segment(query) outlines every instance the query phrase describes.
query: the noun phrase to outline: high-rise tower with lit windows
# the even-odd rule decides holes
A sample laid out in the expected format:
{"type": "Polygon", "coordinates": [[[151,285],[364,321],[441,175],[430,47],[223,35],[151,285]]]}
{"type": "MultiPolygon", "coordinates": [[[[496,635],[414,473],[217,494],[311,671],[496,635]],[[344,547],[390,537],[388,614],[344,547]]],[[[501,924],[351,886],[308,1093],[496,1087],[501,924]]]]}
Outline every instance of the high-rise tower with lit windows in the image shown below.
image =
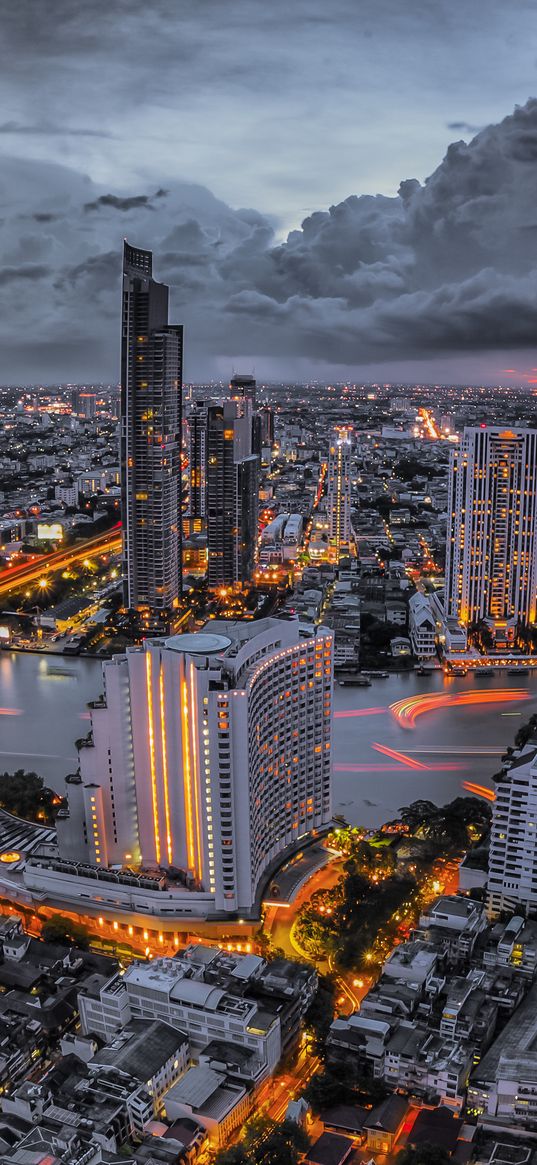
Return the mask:
{"type": "Polygon", "coordinates": [[[352,447],[350,435],[347,430],[335,429],[332,435],[330,443],[327,476],[327,510],[329,525],[329,538],[331,544],[338,558],[342,551],[348,550],[352,536],[351,513],[351,459],[352,447]]]}
{"type": "Polygon", "coordinates": [[[132,247],[125,241],[123,259],[121,370],[121,473],[125,604],[132,608],[147,606],[156,612],[173,607],[177,602],[181,589],[181,469],[180,461],[183,328],[168,324],[168,287],[152,279],[152,252],[132,247]]]}
{"type": "Polygon", "coordinates": [[[207,427],[207,521],[208,583],[211,588],[244,588],[252,584],[256,561],[258,524],[259,456],[252,452],[252,405],[249,399],[237,398],[209,405],[207,427]]]}
{"type": "Polygon", "coordinates": [[[452,450],[449,481],[446,569],[446,612],[464,623],[473,623],[485,618],[498,625],[535,622],[536,616],[537,588],[537,430],[525,429],[514,430],[485,425],[465,428],[458,445],[452,450]]]}
{"type": "Polygon", "coordinates": [[[202,632],[149,641],[104,664],[105,696],[91,707],[92,734],[80,755],[80,776],[68,780],[68,806],[57,826],[64,875],[74,868],[65,885],[82,884],[91,866],[94,879],[117,870],[119,903],[121,878],[127,881],[131,870],[134,899],[141,869],[169,879],[152,897],[151,912],[204,917],[219,912],[249,912],[274,860],[331,820],[332,632],[299,626],[298,621],[268,619],[251,622],[212,621],[202,632]]]}

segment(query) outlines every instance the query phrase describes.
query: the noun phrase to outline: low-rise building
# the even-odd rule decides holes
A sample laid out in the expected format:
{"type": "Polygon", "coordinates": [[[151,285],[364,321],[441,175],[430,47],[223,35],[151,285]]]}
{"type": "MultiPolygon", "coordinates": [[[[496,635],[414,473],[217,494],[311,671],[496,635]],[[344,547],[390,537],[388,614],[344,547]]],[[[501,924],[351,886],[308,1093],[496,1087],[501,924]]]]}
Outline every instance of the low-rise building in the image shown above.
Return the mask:
{"type": "Polygon", "coordinates": [[[223,1073],[217,1072],[205,1065],[198,1065],[189,1069],[182,1078],[168,1090],[164,1098],[164,1112],[169,1119],[191,1117],[204,1127],[212,1144],[218,1147],[224,1144],[234,1129],[242,1125],[250,1113],[253,1101],[252,1094],[244,1085],[231,1080],[223,1073]]]}
{"type": "Polygon", "coordinates": [[[87,986],[78,999],[82,1031],[86,1033],[95,1033],[105,1040],[111,1040],[117,1031],[129,1025],[132,1019],[158,1019],[187,1033],[191,1046],[196,1052],[204,1049],[213,1041],[230,1041],[251,1050],[264,1066],[263,1074],[268,1075],[275,1067],[282,1053],[298,1034],[301,1018],[313,997],[316,980],[315,973],[301,968],[295,977],[272,971],[259,956],[231,954],[197,943],[172,959],[159,959],[149,963],[132,963],[122,976],[116,975],[104,982],[97,980],[87,986]]]}
{"type": "Polygon", "coordinates": [[[480,1122],[489,1125],[495,1122],[506,1127],[514,1125],[530,1128],[537,1127],[537,984],[534,984],[521,1004],[473,1071],[468,1089],[467,1106],[469,1114],[478,1117],[480,1122]]]}
{"type": "Polygon", "coordinates": [[[158,1020],[148,1021],[131,1020],[128,1028],[118,1032],[110,1043],[98,1051],[89,1062],[90,1071],[98,1071],[100,1066],[114,1067],[144,1084],[153,1099],[155,1110],[158,1112],[163,1095],[185,1073],[189,1060],[189,1041],[186,1033],[158,1020]]]}
{"type": "Polygon", "coordinates": [[[431,658],[435,654],[436,644],[436,621],[428,597],[421,592],[417,592],[409,599],[409,623],[410,637],[414,654],[419,659],[431,658]]]}

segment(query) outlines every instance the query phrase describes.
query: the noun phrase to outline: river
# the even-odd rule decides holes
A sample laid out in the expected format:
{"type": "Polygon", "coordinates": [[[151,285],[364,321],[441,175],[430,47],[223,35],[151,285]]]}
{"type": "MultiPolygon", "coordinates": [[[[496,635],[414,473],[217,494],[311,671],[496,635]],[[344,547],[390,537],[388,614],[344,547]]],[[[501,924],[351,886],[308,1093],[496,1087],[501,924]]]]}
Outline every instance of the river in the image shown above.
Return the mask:
{"type": "MultiPolygon", "coordinates": [[[[464,792],[464,781],[492,787],[491,775],[499,769],[501,754],[512,741],[517,728],[537,709],[537,676],[519,677],[498,674],[490,678],[469,676],[448,680],[439,672],[425,678],[409,673],[373,680],[370,688],[335,687],[334,760],[334,812],[343,814],[350,822],[372,826],[395,816],[399,807],[421,796],[441,804],[464,792]],[[390,706],[402,700],[408,706],[397,716],[390,706]]],[[[64,793],[64,777],[76,767],[75,741],[89,730],[88,702],[102,690],[101,665],[98,661],[32,654],[1,652],[0,657],[0,769],[12,772],[18,768],[36,771],[58,792],[64,793]]]]}

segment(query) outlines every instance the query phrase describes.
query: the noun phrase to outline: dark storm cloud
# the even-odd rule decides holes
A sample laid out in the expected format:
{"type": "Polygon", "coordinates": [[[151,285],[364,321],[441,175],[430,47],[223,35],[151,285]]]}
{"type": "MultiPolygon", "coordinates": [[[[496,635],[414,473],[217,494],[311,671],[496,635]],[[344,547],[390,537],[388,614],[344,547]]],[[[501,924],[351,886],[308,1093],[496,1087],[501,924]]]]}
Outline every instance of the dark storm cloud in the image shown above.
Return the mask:
{"type": "Polygon", "coordinates": [[[465,135],[474,135],[481,131],[484,127],[471,124],[465,121],[455,121],[447,123],[447,128],[452,132],[459,132],[465,135]]]}
{"type": "Polygon", "coordinates": [[[41,280],[51,275],[51,269],[47,266],[35,264],[29,264],[19,267],[12,267],[8,266],[0,267],[0,287],[13,283],[15,281],[30,281],[41,280]]]}
{"type": "Polygon", "coordinates": [[[18,184],[20,196],[10,205],[0,190],[4,219],[0,234],[10,292],[3,292],[0,271],[0,334],[8,362],[13,358],[13,337],[19,332],[24,359],[34,371],[68,379],[117,375],[121,225],[117,211],[128,211],[129,240],[154,250],[154,271],[172,287],[172,319],[186,323],[188,371],[192,377],[217,360],[245,357],[268,364],[276,355],[298,365],[352,368],[391,361],[422,360],[461,351],[471,359],[480,354],[535,346],[537,310],[537,249],[531,240],[537,224],[537,100],[532,100],[498,125],[487,126],[469,144],[459,141],[450,146],[441,164],[424,183],[405,178],[396,197],[352,195],[327,210],[314,212],[282,244],[275,241],[272,221],[254,209],[234,210],[202,187],[171,182],[165,191],[110,196],[69,169],[11,162],[6,178],[18,184]],[[28,234],[23,225],[32,216],[41,222],[28,234]]]}
{"type": "Polygon", "coordinates": [[[298,224],[307,207],[341,202],[348,191],[393,193],[410,157],[412,174],[428,174],[447,145],[450,133],[470,133],[528,95],[535,79],[535,0],[472,0],[330,0],[257,0],[40,0],[14,0],[2,6],[2,67],[0,71],[1,140],[18,155],[44,161],[54,158],[90,175],[102,192],[127,197],[151,190],[155,183],[195,182],[207,186],[232,205],[255,205],[287,227],[298,224]]]}
{"type": "Polygon", "coordinates": [[[82,209],[86,212],[95,211],[101,208],[111,208],[118,211],[124,212],[143,207],[154,209],[153,202],[166,196],[167,191],[160,189],[153,195],[142,195],[126,197],[121,197],[111,194],[103,195],[91,202],[86,203],[82,209]]]}
{"type": "Polygon", "coordinates": [[[14,121],[8,121],[0,124],[0,135],[62,136],[83,137],[110,138],[114,135],[104,131],[81,127],[68,127],[64,125],[52,125],[45,123],[25,124],[14,121]]]}

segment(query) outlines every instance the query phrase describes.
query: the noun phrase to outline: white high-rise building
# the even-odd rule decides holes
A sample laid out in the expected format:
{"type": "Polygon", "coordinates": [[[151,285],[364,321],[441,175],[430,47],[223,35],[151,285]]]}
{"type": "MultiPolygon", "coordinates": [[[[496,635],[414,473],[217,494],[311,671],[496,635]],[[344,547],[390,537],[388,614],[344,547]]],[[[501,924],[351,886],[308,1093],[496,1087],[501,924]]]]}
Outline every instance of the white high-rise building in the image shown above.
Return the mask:
{"type": "Polygon", "coordinates": [[[349,431],[336,429],[332,435],[330,444],[327,477],[327,508],[330,542],[337,555],[349,546],[352,536],[351,513],[351,460],[352,446],[349,431]]]}
{"type": "Polygon", "coordinates": [[[465,429],[458,446],[452,450],[449,488],[446,569],[446,612],[465,623],[488,619],[499,625],[534,622],[536,617],[537,579],[537,430],[484,426],[465,429]]]}
{"type": "MultiPolygon", "coordinates": [[[[175,636],[165,640],[149,640],[104,664],[105,697],[91,707],[92,729],[87,746],[80,750],[80,779],[68,783],[69,816],[60,816],[58,830],[61,858],[107,871],[111,869],[166,873],[166,911],[204,916],[224,911],[249,913],[270,865],[286,849],[331,820],[332,633],[300,628],[297,621],[267,619],[254,622],[211,622],[203,632],[175,636]]],[[[157,894],[155,911],[165,899],[157,894]]]]}
{"type": "Polygon", "coordinates": [[[501,777],[496,784],[496,797],[493,808],[491,839],[489,855],[488,896],[489,913],[495,915],[507,910],[525,913],[537,907],[537,743],[533,741],[524,746],[515,756],[509,769],[503,771],[501,777]]]}

